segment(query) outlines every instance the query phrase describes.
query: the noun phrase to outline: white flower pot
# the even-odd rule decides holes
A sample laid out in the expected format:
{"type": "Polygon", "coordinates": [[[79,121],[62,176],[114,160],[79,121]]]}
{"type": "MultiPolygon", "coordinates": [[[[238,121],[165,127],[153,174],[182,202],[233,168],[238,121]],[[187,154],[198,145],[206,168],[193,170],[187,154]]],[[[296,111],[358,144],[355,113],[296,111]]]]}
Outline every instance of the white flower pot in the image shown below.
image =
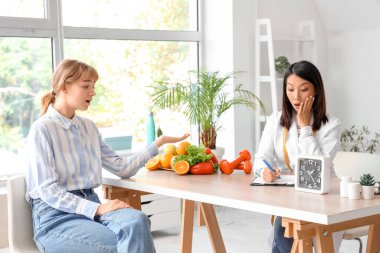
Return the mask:
{"type": "Polygon", "coordinates": [[[374,186],[362,186],[362,193],[363,199],[372,199],[374,198],[375,188],[374,186]]]}
{"type": "Polygon", "coordinates": [[[220,159],[221,161],[225,152],[225,148],[223,147],[216,147],[216,149],[211,149],[212,153],[215,155],[218,160],[219,163],[220,161],[220,159]]]}

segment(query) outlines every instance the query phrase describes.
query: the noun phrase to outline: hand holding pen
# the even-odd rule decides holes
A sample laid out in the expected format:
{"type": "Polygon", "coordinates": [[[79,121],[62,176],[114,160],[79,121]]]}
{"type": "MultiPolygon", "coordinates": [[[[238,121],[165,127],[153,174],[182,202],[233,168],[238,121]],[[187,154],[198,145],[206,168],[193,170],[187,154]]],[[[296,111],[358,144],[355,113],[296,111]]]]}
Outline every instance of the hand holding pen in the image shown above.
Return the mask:
{"type": "Polygon", "coordinates": [[[274,169],[264,158],[263,160],[264,164],[268,167],[266,168],[264,168],[263,174],[263,178],[265,182],[272,182],[276,180],[278,178],[280,178],[280,170],[278,168],[274,169]]]}

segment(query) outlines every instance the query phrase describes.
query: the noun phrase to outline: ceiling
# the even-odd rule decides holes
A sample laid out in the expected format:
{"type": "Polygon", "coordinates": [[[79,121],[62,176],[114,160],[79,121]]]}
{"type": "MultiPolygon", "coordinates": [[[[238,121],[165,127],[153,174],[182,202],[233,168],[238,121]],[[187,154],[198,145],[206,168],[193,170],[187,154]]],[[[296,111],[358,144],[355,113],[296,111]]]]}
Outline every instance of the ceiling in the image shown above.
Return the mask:
{"type": "Polygon", "coordinates": [[[347,32],[361,30],[367,30],[380,28],[380,0],[314,0],[321,16],[321,19],[327,32],[330,34],[342,33],[347,32]]]}

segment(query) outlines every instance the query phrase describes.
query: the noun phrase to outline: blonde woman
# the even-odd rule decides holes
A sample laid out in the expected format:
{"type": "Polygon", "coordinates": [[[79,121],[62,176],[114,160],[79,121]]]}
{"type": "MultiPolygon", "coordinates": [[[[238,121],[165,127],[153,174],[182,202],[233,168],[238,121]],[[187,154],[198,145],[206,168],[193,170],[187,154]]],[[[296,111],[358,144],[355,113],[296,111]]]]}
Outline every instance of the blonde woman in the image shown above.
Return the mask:
{"type": "Polygon", "coordinates": [[[133,209],[125,202],[118,200],[110,200],[102,205],[93,189],[101,184],[102,175],[100,171],[104,168],[123,178],[131,177],[142,167],[147,160],[158,152],[158,148],[165,143],[176,142],[187,138],[188,134],[178,138],[176,137],[161,136],[156,141],[127,159],[123,159],[104,143],[98,129],[91,120],[75,115],[77,110],[87,110],[95,94],[95,85],[98,78],[98,73],[94,68],[84,63],[74,60],[64,60],[58,66],[53,76],[52,85],[52,90],[42,97],[41,117],[34,122],[28,136],[28,154],[27,189],[26,198],[30,202],[33,214],[34,238],[37,245],[41,252],[129,252],[155,252],[153,241],[150,230],[150,221],[143,212],[133,209]]]}

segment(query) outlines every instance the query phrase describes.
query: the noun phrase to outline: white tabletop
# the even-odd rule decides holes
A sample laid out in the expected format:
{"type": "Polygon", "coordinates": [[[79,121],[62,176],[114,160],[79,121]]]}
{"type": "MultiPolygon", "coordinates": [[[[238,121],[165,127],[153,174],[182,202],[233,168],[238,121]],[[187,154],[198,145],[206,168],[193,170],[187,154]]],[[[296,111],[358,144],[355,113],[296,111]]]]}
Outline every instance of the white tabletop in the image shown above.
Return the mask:
{"type": "Polygon", "coordinates": [[[116,176],[108,174],[103,174],[103,184],[160,194],[168,196],[191,200],[256,212],[275,215],[317,223],[326,225],[372,215],[376,214],[380,214],[380,197],[376,196],[373,200],[351,200],[339,197],[338,181],[333,179],[332,188],[328,194],[322,195],[297,191],[292,187],[268,186],[250,186],[253,175],[247,175],[240,171],[236,171],[230,175],[221,174],[207,175],[188,175],[180,176],[171,171],[152,171],[142,168],[136,175],[128,179],[121,179],[116,176]]]}

